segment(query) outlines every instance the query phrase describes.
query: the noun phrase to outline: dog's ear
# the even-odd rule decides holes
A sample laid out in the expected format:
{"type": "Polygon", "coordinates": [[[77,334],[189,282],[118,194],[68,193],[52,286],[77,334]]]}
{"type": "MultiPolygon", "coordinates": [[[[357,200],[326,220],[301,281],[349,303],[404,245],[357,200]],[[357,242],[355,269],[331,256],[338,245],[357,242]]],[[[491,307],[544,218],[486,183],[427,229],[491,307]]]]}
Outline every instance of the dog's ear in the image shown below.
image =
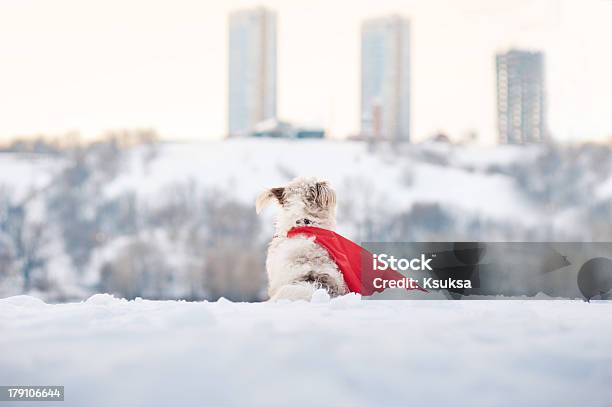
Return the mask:
{"type": "Polygon", "coordinates": [[[335,191],[331,188],[327,182],[323,181],[324,182],[316,182],[314,190],[314,203],[319,207],[324,209],[328,209],[333,208],[336,204],[336,196],[335,191]]]}
{"type": "Polygon", "coordinates": [[[256,199],[256,212],[259,214],[262,210],[272,199],[276,199],[279,205],[283,205],[284,201],[284,188],[280,187],[281,188],[272,188],[261,193],[260,193],[256,199]]]}

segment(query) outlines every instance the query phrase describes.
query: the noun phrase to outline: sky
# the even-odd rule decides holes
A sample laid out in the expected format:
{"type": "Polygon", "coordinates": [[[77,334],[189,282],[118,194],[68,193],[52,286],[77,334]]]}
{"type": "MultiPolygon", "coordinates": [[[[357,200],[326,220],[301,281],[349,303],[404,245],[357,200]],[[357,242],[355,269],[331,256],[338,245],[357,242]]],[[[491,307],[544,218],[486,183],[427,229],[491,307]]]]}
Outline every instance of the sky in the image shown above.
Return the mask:
{"type": "Polygon", "coordinates": [[[458,141],[473,131],[485,145],[496,141],[494,54],[515,47],[545,51],[549,126],[552,136],[561,141],[606,140],[612,136],[612,51],[612,0],[257,0],[208,1],[196,0],[0,0],[0,140],[39,133],[54,135],[77,130],[85,138],[95,137],[105,130],[127,128],[154,128],[166,139],[208,140],[223,137],[227,130],[227,24],[229,11],[263,4],[278,12],[278,112],[281,119],[326,127],[332,138],[342,138],[359,131],[360,24],[363,19],[397,13],[411,19],[412,71],[412,135],[417,142],[441,131],[458,141]]]}

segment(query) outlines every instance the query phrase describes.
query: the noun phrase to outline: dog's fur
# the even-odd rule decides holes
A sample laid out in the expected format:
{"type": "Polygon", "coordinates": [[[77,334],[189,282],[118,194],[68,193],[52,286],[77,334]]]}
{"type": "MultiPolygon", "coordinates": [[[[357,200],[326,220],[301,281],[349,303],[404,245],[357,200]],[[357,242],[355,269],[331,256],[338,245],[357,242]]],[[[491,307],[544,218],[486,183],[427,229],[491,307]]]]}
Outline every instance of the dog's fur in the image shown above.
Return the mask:
{"type": "Polygon", "coordinates": [[[275,202],[281,207],[275,223],[275,234],[269,245],[266,266],[269,283],[268,292],[271,300],[285,299],[294,300],[310,300],[314,291],[320,288],[326,289],[331,296],[343,295],[348,291],[342,276],[333,260],[325,249],[314,242],[314,238],[302,236],[287,238],[287,232],[292,228],[298,226],[313,226],[331,230],[335,229],[336,194],[327,182],[313,178],[296,178],[284,187],[273,188],[263,192],[256,199],[256,209],[258,214],[268,202],[275,202]]]}

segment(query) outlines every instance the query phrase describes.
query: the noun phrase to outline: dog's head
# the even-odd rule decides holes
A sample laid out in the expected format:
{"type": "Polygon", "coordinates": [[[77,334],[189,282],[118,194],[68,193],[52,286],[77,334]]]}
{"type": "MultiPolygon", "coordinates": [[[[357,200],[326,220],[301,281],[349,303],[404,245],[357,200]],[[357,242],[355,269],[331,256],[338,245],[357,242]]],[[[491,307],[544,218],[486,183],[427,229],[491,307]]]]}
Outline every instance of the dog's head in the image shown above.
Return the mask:
{"type": "Polygon", "coordinates": [[[280,206],[281,210],[277,218],[276,231],[277,235],[285,235],[292,228],[298,226],[314,226],[329,229],[335,229],[336,194],[328,182],[312,178],[296,178],[283,187],[272,188],[261,193],[256,199],[256,209],[258,214],[270,202],[275,202],[280,206]]]}

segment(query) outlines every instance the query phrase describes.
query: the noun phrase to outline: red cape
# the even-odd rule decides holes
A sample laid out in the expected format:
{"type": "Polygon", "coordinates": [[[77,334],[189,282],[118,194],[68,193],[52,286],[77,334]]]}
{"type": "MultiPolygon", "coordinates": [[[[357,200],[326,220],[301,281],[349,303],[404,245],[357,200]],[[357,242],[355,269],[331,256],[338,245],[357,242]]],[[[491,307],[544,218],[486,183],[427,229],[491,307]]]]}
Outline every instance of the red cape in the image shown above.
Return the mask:
{"type": "MultiPolygon", "coordinates": [[[[384,288],[375,288],[373,282],[374,278],[379,277],[385,280],[403,280],[405,276],[389,268],[385,270],[372,270],[372,262],[373,254],[362,247],[338,234],[330,230],[308,226],[302,227],[295,227],[290,230],[287,235],[289,238],[299,235],[303,235],[315,238],[315,242],[326,249],[338,267],[350,292],[358,293],[367,296],[371,295],[375,292],[383,292],[384,288]]],[[[416,289],[427,292],[427,290],[417,286],[417,288],[406,288],[409,290],[416,289]]]]}

